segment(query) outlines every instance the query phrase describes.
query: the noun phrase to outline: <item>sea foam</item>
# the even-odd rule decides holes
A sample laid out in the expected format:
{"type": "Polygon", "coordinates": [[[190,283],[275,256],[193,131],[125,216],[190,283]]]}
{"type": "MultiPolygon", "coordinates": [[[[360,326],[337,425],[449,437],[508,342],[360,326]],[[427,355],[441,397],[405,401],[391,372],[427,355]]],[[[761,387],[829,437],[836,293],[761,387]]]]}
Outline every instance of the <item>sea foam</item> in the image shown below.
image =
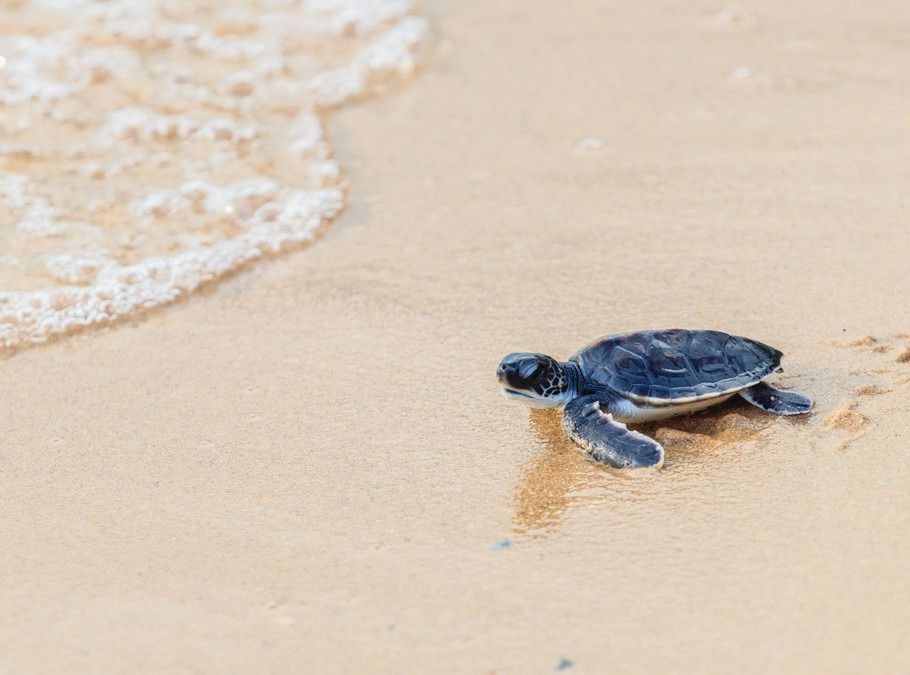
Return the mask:
{"type": "Polygon", "coordinates": [[[188,0],[30,0],[0,14],[0,170],[0,347],[8,350],[171,302],[251,261],[309,241],[345,207],[345,184],[323,128],[326,113],[368,92],[379,79],[410,74],[428,26],[407,0],[240,0],[205,3],[188,0]]]}

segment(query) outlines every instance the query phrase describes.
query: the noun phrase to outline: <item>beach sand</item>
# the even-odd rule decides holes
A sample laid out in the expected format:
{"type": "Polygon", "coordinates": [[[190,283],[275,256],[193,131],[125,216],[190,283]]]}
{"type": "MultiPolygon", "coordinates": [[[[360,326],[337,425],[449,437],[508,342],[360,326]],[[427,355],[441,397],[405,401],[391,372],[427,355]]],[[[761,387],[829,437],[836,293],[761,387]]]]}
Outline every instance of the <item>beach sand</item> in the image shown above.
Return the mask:
{"type": "Polygon", "coordinates": [[[2,361],[7,400],[0,422],[2,669],[8,672],[88,671],[527,672],[898,672],[910,670],[910,364],[900,358],[909,345],[910,74],[907,3],[790,2],[720,3],[429,0],[422,6],[435,31],[422,68],[412,83],[331,116],[326,127],[351,183],[350,207],[319,241],[135,321],[20,352],[2,361]],[[502,397],[492,375],[502,354],[521,349],[565,357],[599,334],[669,326],[716,328],[766,341],[787,353],[778,383],[814,396],[817,410],[806,419],[771,418],[741,402],[650,429],[668,449],[664,470],[635,476],[606,470],[585,459],[562,434],[557,411],[529,411],[502,397]]]}

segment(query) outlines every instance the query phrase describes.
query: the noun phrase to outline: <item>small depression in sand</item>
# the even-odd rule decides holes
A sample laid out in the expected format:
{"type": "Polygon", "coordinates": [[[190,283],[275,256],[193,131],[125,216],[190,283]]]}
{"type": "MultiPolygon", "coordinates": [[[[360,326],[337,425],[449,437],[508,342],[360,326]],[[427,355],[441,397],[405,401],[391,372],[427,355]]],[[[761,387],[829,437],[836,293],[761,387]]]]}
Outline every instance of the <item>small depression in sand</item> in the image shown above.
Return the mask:
{"type": "Polygon", "coordinates": [[[889,390],[873,383],[858,386],[854,392],[859,396],[877,396],[888,393],[889,390]]]}

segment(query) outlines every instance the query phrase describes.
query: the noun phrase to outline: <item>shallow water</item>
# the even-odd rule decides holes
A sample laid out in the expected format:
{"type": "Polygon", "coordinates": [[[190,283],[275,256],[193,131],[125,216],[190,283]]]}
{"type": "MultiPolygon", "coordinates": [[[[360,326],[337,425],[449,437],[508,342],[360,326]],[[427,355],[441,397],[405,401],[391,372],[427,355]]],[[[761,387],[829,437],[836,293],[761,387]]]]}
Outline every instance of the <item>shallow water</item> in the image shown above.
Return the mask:
{"type": "Polygon", "coordinates": [[[344,208],[346,183],[324,129],[327,112],[373,90],[385,77],[408,75],[415,66],[415,50],[426,33],[426,21],[413,15],[409,0],[324,0],[302,3],[267,0],[249,2],[34,0],[0,8],[0,267],[0,346],[12,348],[92,324],[107,322],[173,300],[254,260],[310,240],[344,208]]]}

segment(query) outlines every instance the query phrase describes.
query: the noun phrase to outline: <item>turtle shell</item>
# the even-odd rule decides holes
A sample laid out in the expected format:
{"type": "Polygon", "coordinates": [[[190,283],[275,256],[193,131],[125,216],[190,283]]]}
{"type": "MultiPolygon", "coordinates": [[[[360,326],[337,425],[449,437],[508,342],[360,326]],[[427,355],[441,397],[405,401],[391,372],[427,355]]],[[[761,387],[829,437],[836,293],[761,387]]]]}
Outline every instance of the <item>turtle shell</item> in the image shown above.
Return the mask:
{"type": "Polygon", "coordinates": [[[779,367],[781,352],[763,343],[718,331],[671,329],[635,332],[604,337],[578,351],[569,360],[579,365],[589,386],[605,386],[633,400],[654,405],[680,404],[730,394],[755,384],[779,367]]]}

